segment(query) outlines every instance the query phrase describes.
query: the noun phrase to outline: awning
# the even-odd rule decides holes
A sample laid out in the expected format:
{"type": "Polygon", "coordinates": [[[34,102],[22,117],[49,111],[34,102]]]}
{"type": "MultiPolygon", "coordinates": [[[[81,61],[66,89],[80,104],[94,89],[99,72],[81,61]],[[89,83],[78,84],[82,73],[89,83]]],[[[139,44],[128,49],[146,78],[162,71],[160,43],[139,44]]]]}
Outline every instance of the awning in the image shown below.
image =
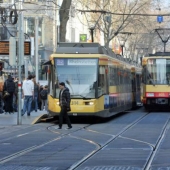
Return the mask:
{"type": "Polygon", "coordinates": [[[41,65],[52,65],[51,62],[51,60],[45,62],[41,65]]]}

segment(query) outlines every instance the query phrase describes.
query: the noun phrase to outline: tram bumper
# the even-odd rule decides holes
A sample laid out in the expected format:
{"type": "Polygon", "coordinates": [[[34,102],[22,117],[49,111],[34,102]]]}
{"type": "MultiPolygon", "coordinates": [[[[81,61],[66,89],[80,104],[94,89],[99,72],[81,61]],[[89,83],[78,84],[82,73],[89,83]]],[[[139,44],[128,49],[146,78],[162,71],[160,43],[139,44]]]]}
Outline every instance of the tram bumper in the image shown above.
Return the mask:
{"type": "Polygon", "coordinates": [[[150,104],[153,105],[153,104],[158,105],[168,105],[168,100],[169,102],[168,98],[148,98],[146,103],[150,105],[150,104]]]}

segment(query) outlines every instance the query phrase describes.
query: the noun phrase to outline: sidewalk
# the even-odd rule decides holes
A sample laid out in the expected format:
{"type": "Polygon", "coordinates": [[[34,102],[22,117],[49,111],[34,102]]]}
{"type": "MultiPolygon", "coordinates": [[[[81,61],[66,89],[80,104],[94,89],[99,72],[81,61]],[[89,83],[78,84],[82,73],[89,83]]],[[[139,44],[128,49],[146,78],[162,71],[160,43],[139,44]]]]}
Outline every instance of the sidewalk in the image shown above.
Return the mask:
{"type": "MultiPolygon", "coordinates": [[[[42,117],[47,114],[47,111],[36,111],[38,112],[33,111],[30,116],[26,116],[28,115],[26,114],[20,118],[22,118],[22,125],[30,125],[35,123],[37,119],[38,120],[41,116],[42,117]]],[[[17,116],[18,113],[16,112],[13,114],[0,114],[0,125],[10,126],[11,125],[17,125],[17,118],[18,114],[17,116]]]]}

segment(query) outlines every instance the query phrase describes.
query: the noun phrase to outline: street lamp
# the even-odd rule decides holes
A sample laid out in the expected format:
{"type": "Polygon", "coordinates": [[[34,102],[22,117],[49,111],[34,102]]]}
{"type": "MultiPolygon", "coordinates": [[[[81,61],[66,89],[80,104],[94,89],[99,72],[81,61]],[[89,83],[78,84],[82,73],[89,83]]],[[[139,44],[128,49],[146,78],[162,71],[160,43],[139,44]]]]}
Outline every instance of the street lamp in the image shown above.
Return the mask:
{"type": "Polygon", "coordinates": [[[91,39],[93,43],[94,41],[94,32],[95,26],[88,28],[90,29],[91,39]]]}
{"type": "Polygon", "coordinates": [[[121,32],[117,35],[118,37],[118,39],[121,47],[122,53],[122,57],[124,54],[124,50],[125,44],[128,38],[131,34],[130,32],[121,32]]]}
{"type": "Polygon", "coordinates": [[[125,41],[123,40],[119,40],[122,52],[122,57],[124,55],[124,51],[125,41]]]}
{"type": "Polygon", "coordinates": [[[134,48],[137,50],[137,55],[138,55],[140,56],[136,58],[136,62],[138,62],[138,63],[142,61],[143,56],[147,54],[149,49],[148,47],[138,47],[134,48]]]}
{"type": "Polygon", "coordinates": [[[170,28],[158,28],[160,29],[155,29],[155,30],[157,33],[162,42],[163,42],[164,46],[164,52],[166,52],[166,44],[169,40],[170,36],[169,33],[170,35],[170,28]]]}

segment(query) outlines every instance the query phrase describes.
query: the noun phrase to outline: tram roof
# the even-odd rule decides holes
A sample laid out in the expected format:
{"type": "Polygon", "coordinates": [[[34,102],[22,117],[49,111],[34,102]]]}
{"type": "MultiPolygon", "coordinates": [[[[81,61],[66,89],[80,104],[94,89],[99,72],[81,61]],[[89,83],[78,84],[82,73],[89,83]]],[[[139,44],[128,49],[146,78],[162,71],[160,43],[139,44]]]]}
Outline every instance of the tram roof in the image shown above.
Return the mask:
{"type": "Polygon", "coordinates": [[[65,43],[58,43],[58,46],[56,50],[56,53],[61,54],[76,54],[74,53],[81,54],[104,54],[109,55],[114,57],[117,55],[109,48],[108,50],[106,47],[102,46],[98,43],[67,43],[63,42],[65,43]]]}
{"type": "Polygon", "coordinates": [[[149,57],[158,56],[170,56],[170,52],[157,52],[154,54],[149,54],[149,57]]]}
{"type": "MultiPolygon", "coordinates": [[[[65,42],[61,42],[57,44],[59,45],[58,46],[56,50],[56,53],[51,55],[54,57],[58,54],[90,54],[94,54],[105,55],[127,63],[132,64],[130,59],[126,58],[124,58],[120,55],[114,53],[111,48],[107,48],[103,46],[102,46],[98,43],[87,43],[65,42]]],[[[43,63],[43,65],[47,65],[52,62],[50,61],[46,61],[48,62],[43,63]]]]}
{"type": "Polygon", "coordinates": [[[64,42],[60,42],[62,43],[58,43],[58,46],[56,50],[56,54],[98,54],[105,55],[109,56],[113,58],[120,59],[118,60],[129,62],[125,60],[127,59],[125,59],[120,55],[114,53],[111,48],[107,48],[104,46],[102,46],[98,43],[82,43],[64,42]]]}

